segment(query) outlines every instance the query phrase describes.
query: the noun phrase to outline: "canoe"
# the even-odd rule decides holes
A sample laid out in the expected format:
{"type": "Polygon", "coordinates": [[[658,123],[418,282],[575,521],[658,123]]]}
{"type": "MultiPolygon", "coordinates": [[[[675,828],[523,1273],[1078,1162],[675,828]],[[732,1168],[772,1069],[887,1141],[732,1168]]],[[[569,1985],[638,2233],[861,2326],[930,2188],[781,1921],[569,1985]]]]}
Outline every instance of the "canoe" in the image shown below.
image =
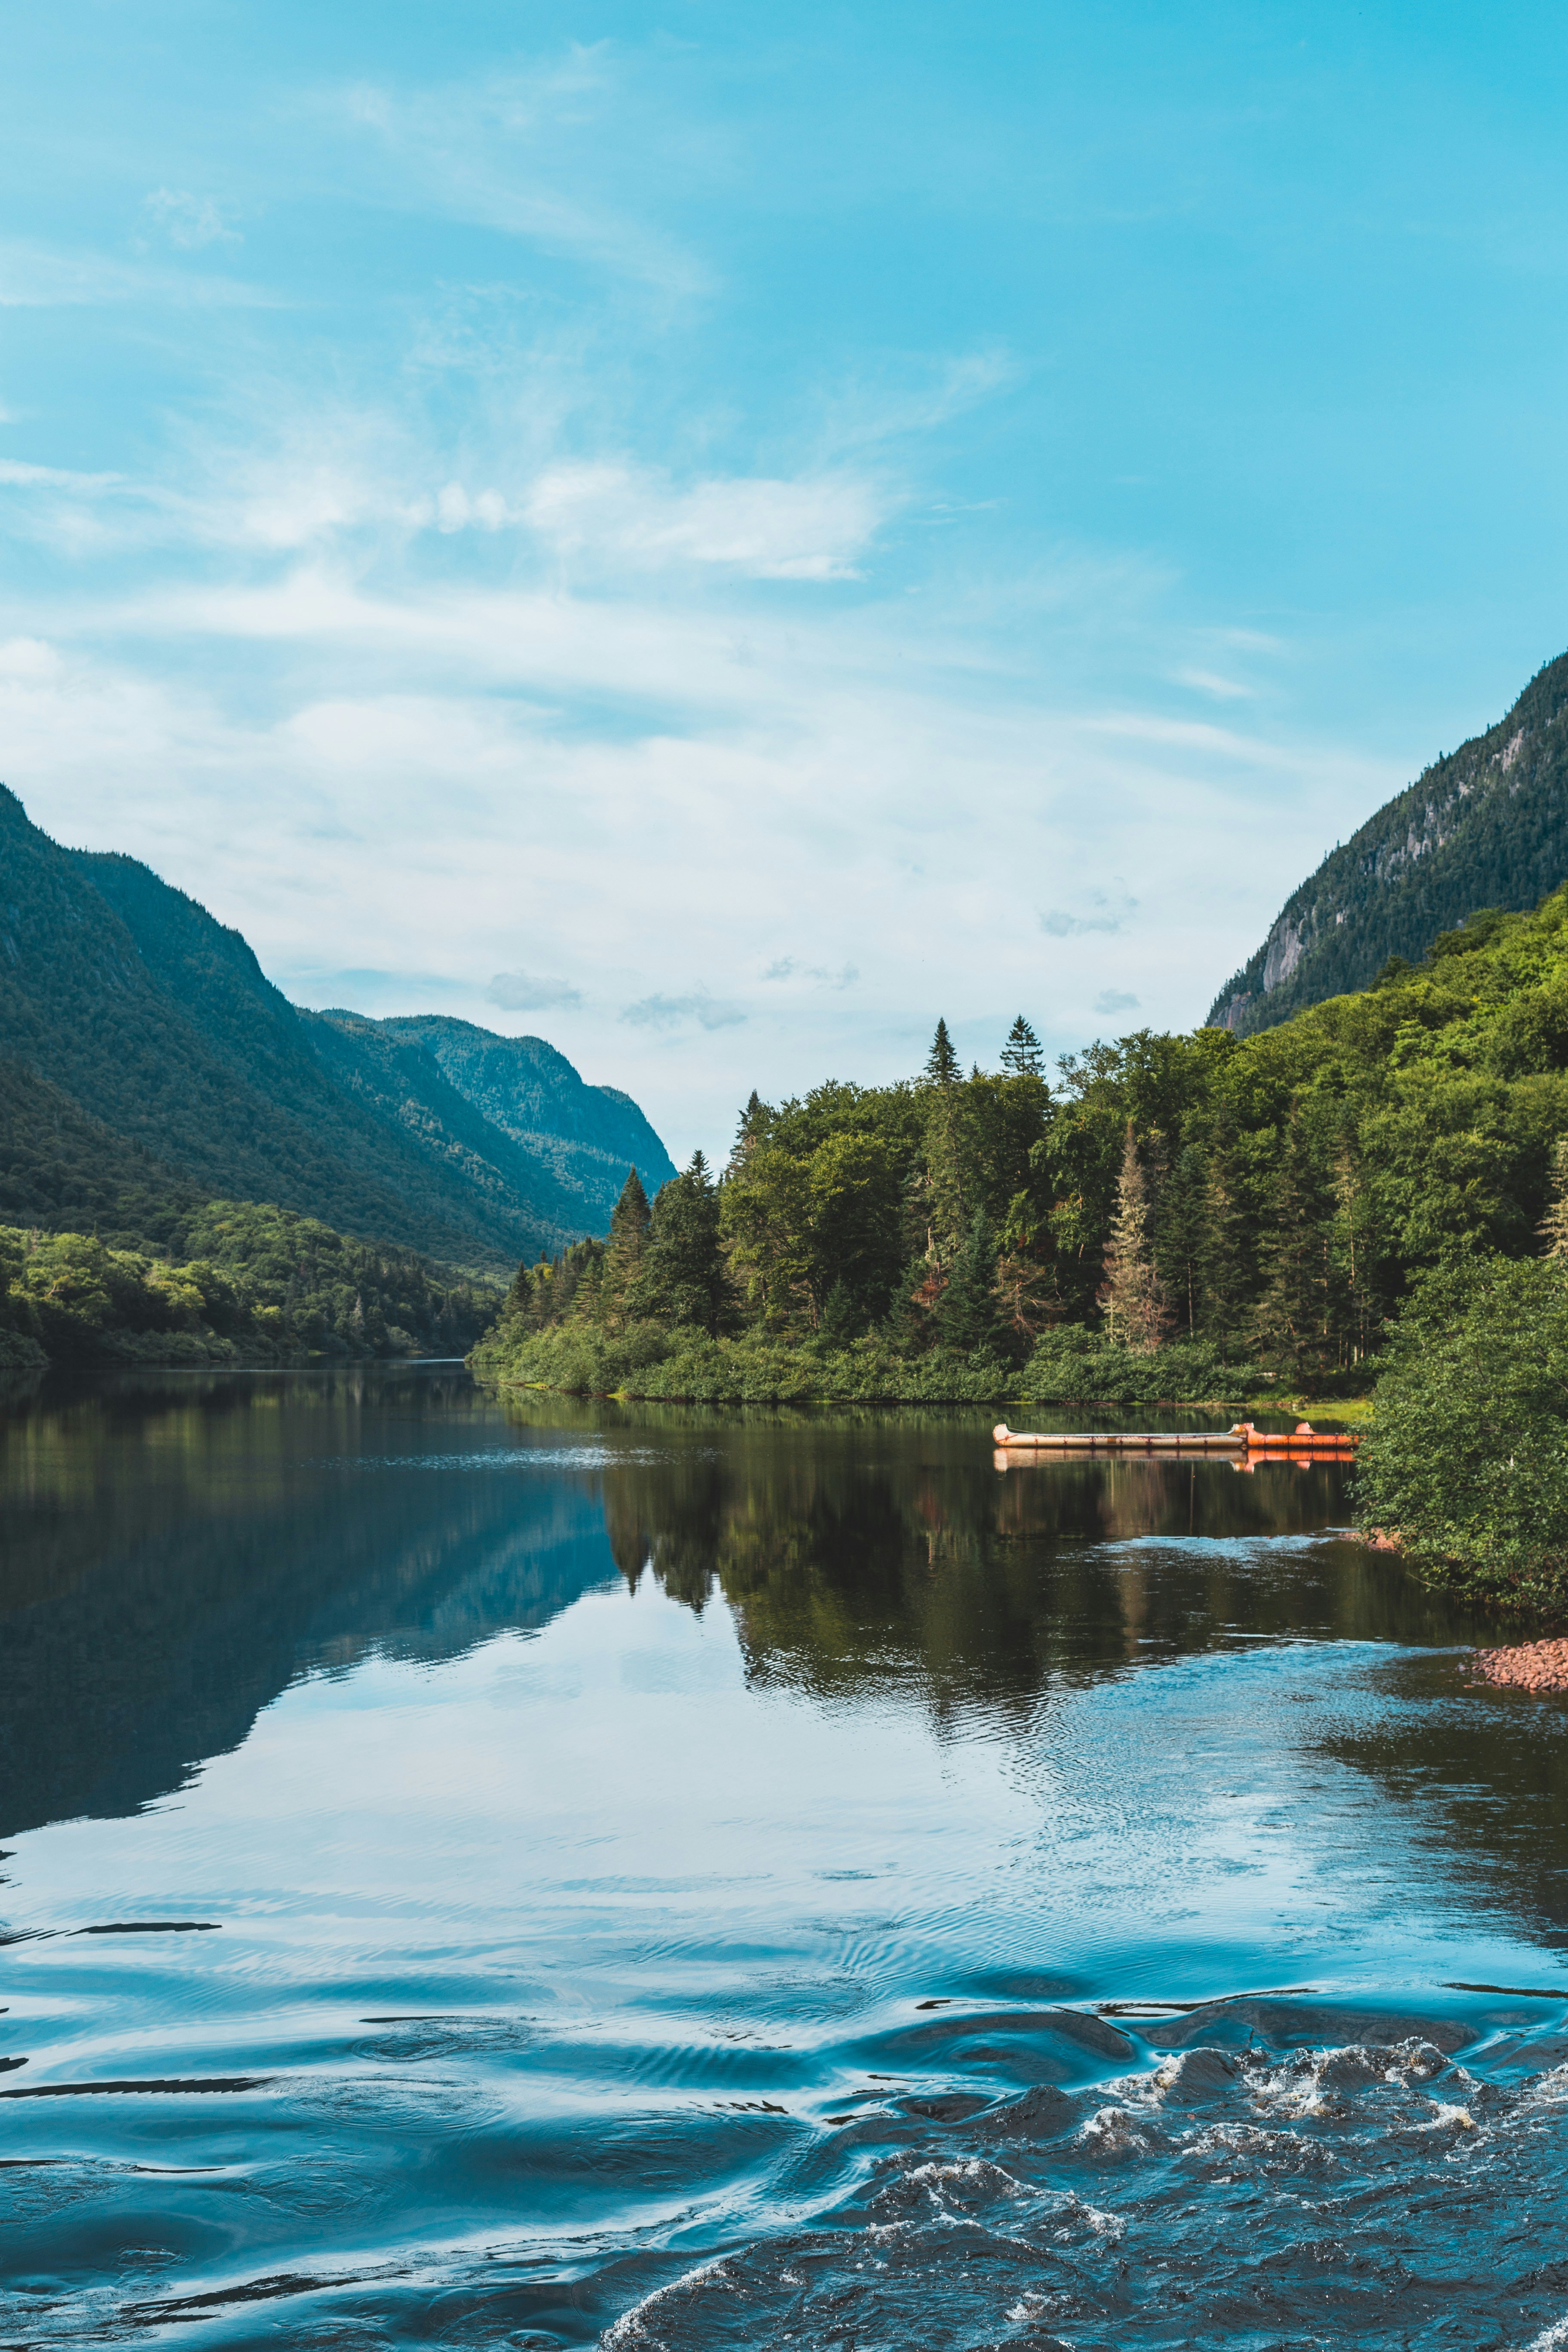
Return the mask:
{"type": "Polygon", "coordinates": [[[1292,1433],[1258,1432],[1251,1423],[1241,1423],[1226,1432],[1170,1432],[1013,1433],[1005,1423],[996,1424],[993,1438],[997,1448],[1069,1454],[1213,1454],[1230,1456],[1252,1454],[1296,1459],[1350,1458],[1360,1444],[1358,1436],[1342,1433],[1317,1433],[1303,1422],[1292,1433]]]}

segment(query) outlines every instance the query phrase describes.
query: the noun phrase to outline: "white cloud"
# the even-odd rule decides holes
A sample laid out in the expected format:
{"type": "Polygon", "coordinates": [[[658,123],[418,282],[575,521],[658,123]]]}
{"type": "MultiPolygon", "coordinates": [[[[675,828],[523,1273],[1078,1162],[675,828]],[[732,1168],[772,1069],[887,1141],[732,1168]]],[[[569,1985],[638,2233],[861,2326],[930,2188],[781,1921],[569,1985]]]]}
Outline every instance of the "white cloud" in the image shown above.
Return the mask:
{"type": "Polygon", "coordinates": [[[662,1030],[694,1024],[708,1032],[736,1026],[745,1022],[747,1014],[735,1005],[715,1001],[700,991],[679,997],[655,993],[626,1007],[620,1015],[622,1021],[635,1026],[662,1030]]]}
{"type": "Polygon", "coordinates": [[[1175,682],[1184,684],[1220,700],[1247,699],[1253,698],[1257,689],[1210,670],[1194,667],[1184,667],[1173,673],[1175,682]]]}
{"type": "Polygon", "coordinates": [[[855,562],[883,518],[885,508],[868,484],[847,478],[795,480],[743,478],[705,480],[681,490],[653,473],[609,464],[551,467],[531,485],[521,511],[531,527],[563,551],[649,570],[679,562],[723,567],[751,577],[825,581],[857,576],[855,562]]]}
{"type": "Polygon", "coordinates": [[[762,974],[763,982],[770,983],[800,981],[835,991],[841,991],[856,984],[861,975],[853,964],[847,962],[836,969],[805,963],[792,957],[784,956],[774,960],[762,974]]]}
{"type": "Polygon", "coordinates": [[[1100,1014],[1111,1014],[1138,1008],[1140,1000],[1135,994],[1114,989],[1105,989],[1094,1000],[1094,1010],[1100,1014]]]}
{"type": "Polygon", "coordinates": [[[496,973],[485,993],[489,1003],[506,1011],[536,1011],[570,1009],[582,1005],[582,991],[563,981],[515,971],[496,973]]]}

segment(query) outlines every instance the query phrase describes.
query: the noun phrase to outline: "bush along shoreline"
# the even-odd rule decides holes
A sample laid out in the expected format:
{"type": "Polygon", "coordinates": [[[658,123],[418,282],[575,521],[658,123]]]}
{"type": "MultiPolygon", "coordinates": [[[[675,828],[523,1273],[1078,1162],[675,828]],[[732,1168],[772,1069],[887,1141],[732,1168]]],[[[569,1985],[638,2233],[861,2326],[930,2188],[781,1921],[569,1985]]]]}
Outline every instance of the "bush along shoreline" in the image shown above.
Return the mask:
{"type": "Polygon", "coordinates": [[[1371,1432],[1359,1459],[1352,1492],[1375,1544],[1394,1550],[1422,1580],[1506,1612],[1562,1617],[1568,1612],[1568,1221],[1560,1200],[1547,1257],[1512,1261],[1496,1257],[1455,1264],[1429,1277],[1389,1335],[1371,1432]]]}
{"type": "Polygon", "coordinates": [[[675,1402],[807,1402],[1120,1404],[1221,1406],[1246,1399],[1258,1377],[1251,1368],[1223,1365],[1206,1343],[1174,1344],[1156,1356],[1113,1345],[1095,1346],[1089,1335],[1069,1334],[1037,1348],[1021,1369],[981,1349],[966,1353],[939,1347],[911,1360],[872,1336],[837,1347],[824,1341],[771,1342],[763,1337],[714,1337],[697,1328],[639,1323],[613,1337],[584,1328],[531,1333],[509,1329],[504,1319],[468,1357],[469,1367],[481,1381],[573,1394],[675,1402]]]}

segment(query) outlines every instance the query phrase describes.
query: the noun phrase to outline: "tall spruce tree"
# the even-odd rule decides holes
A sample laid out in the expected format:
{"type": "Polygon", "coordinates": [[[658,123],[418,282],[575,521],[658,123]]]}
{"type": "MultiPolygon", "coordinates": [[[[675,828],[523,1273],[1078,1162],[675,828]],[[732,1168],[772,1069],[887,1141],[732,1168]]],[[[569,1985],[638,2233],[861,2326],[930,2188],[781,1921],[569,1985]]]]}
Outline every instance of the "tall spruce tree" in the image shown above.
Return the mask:
{"type": "Polygon", "coordinates": [[[1249,1229],[1242,1186],[1242,1172],[1234,1124],[1227,1108],[1222,1108],[1212,1134],[1207,1158],[1208,1171],[1199,1265],[1203,1335],[1217,1343],[1223,1363],[1232,1361],[1244,1351],[1247,1307],[1250,1286],[1249,1229]]]}
{"type": "Polygon", "coordinates": [[[1146,1353],[1157,1349],[1165,1336],[1170,1316],[1153,1256],[1152,1202],[1132,1123],[1128,1119],[1114,1213],[1104,1258],[1104,1280],[1097,1296],[1110,1340],[1146,1353]]]}
{"type": "Polygon", "coordinates": [[[1345,1129],[1332,1162],[1333,1246],[1338,1309],[1339,1361],[1360,1365],[1373,1348],[1383,1318],[1383,1302],[1379,1290],[1373,1201],[1353,1129],[1345,1129]]]}
{"type": "Polygon", "coordinates": [[[1203,1310],[1203,1264],[1208,1227],[1208,1168],[1204,1153],[1191,1143],[1181,1150],[1160,1192],[1155,1248],[1156,1261],[1178,1330],[1186,1338],[1197,1335],[1203,1310]]]}
{"type": "Polygon", "coordinates": [[[952,1046],[944,1018],[940,1016],[925,1066],[924,1076],[926,1084],[949,1089],[959,1082],[961,1075],[957,1055],[952,1046]]]}
{"type": "Polygon", "coordinates": [[[716,1337],[725,1319],[730,1292],[721,1245],[718,1194],[702,1152],[697,1150],[687,1169],[661,1188],[653,1202],[635,1305],[640,1312],[677,1324],[693,1325],[716,1337]]]}
{"type": "Polygon", "coordinates": [[[1281,1367],[1300,1372],[1321,1370],[1334,1355],[1333,1229],[1331,1216],[1299,1106],[1293,1104],[1287,1120],[1279,1167],[1275,1181],[1267,1279],[1254,1314],[1254,1330],[1262,1353],[1281,1367]]]}
{"type": "Polygon", "coordinates": [[[1044,1052],[1037,1035],[1025,1017],[1020,1013],[1015,1021],[1000,1056],[1002,1069],[1012,1076],[1041,1076],[1044,1069],[1044,1052]]]}
{"type": "Polygon", "coordinates": [[[996,1341],[1001,1317],[994,1288],[997,1255],[995,1235],[984,1210],[977,1212],[952,1258],[946,1283],[932,1310],[938,1336],[944,1345],[964,1352],[992,1348],[996,1341]]]}
{"type": "Polygon", "coordinates": [[[615,1328],[634,1310],[652,1213],[636,1167],[632,1167],[611,1218],[601,1286],[601,1310],[607,1325],[615,1328]]]}

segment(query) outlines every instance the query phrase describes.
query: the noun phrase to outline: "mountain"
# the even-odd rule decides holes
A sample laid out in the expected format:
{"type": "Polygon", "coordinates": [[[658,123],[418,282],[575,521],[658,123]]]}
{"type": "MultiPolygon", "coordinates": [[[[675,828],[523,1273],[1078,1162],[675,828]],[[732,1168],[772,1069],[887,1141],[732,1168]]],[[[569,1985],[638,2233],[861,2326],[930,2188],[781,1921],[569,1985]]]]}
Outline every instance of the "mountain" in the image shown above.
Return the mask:
{"type": "Polygon", "coordinates": [[[1437,761],[1413,784],[1384,805],[1289,898],[1256,955],[1219,991],[1207,1023],[1242,1035],[1275,1025],[1312,1004],[1368,986],[1392,955],[1417,963],[1437,934],[1455,929],[1479,910],[1527,911],[1568,877],[1568,654],[1543,667],[1500,723],[1437,761]]]}
{"type": "Polygon", "coordinates": [[[0,786],[0,1210],[15,1223],[81,1223],[81,1208],[127,1232],[172,1193],[268,1202],[308,1214],[346,1234],[399,1244],[456,1264],[502,1268],[605,1226],[618,1185],[634,1163],[651,1189],[675,1171],[647,1121],[619,1090],[592,1087],[543,1041],[499,1039],[461,1024],[377,1023],[348,1012],[304,1013],[267,981],[245,939],[132,857],[65,850],[30,824],[17,798],[0,786]],[[420,1032],[426,1025],[479,1042],[449,1057],[458,1072],[484,1066],[483,1097],[508,1110],[510,1126],[489,1115],[478,1094],[453,1080],[420,1032]],[[516,1057],[517,1087],[506,1095],[507,1056],[516,1057]],[[500,1056],[491,1070],[479,1046],[500,1056]]]}
{"type": "Polygon", "coordinates": [[[633,1099],[617,1088],[585,1086],[566,1058],[543,1040],[530,1036],[506,1038],[456,1018],[432,1015],[392,1017],[378,1024],[390,1035],[419,1045],[434,1058],[449,1084],[482,1116],[549,1168],[564,1189],[595,1206],[599,1225],[606,1226],[632,1164],[650,1192],[676,1172],[658,1138],[633,1099]]]}

